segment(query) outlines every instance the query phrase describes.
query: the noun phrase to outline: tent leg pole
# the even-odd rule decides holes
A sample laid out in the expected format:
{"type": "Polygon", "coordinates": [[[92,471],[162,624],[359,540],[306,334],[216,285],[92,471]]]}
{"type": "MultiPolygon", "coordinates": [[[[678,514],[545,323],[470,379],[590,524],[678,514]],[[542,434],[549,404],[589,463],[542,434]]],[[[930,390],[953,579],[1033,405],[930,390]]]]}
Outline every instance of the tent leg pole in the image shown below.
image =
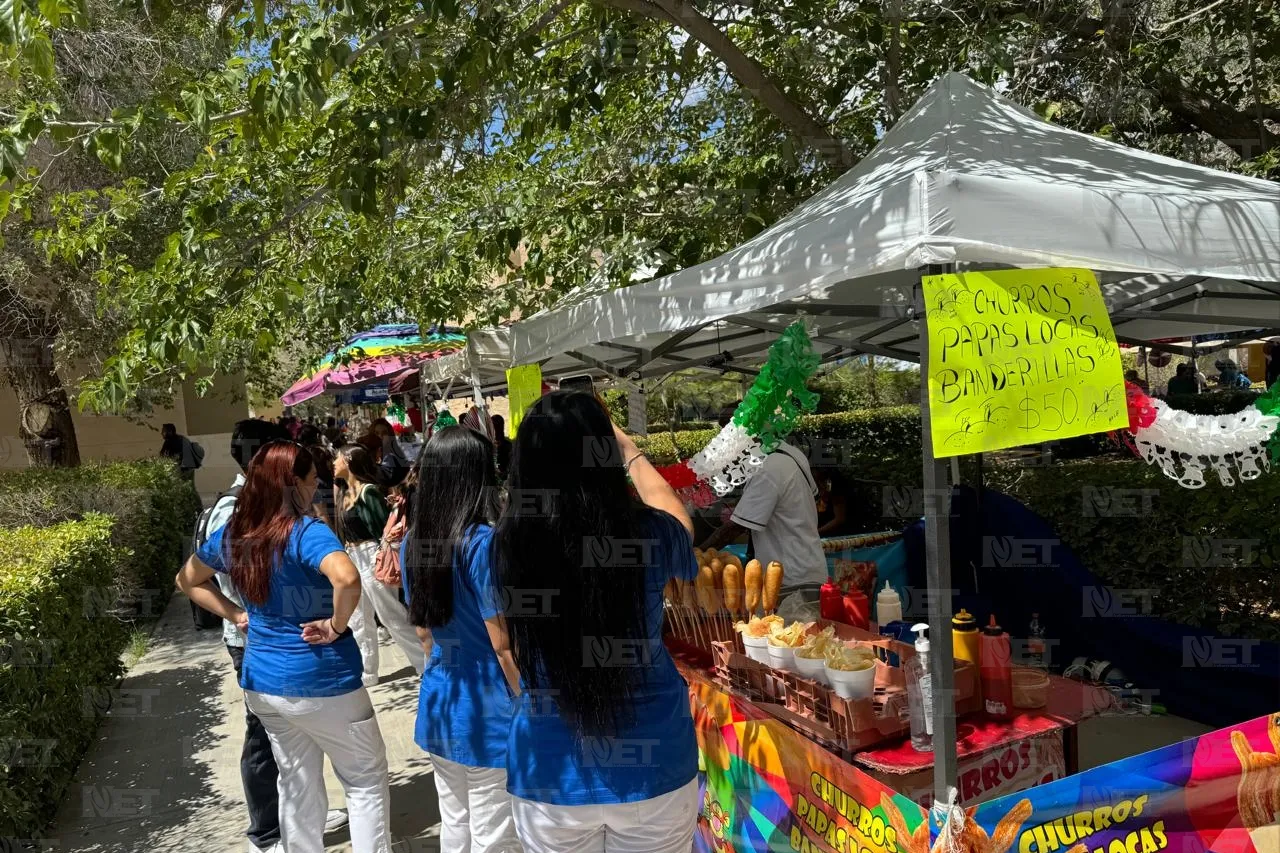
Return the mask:
{"type": "MultiPolygon", "coordinates": [[[[948,802],[949,792],[958,785],[958,772],[954,658],[951,640],[952,588],[949,522],[950,518],[951,496],[946,459],[935,458],[931,432],[931,418],[929,402],[929,344],[923,290],[921,286],[916,302],[920,331],[921,399],[925,542],[928,593],[927,597],[930,644],[930,669],[932,680],[932,706],[934,758],[934,803],[940,805],[948,802]]],[[[950,272],[950,266],[929,268],[931,274],[950,272]]]]}

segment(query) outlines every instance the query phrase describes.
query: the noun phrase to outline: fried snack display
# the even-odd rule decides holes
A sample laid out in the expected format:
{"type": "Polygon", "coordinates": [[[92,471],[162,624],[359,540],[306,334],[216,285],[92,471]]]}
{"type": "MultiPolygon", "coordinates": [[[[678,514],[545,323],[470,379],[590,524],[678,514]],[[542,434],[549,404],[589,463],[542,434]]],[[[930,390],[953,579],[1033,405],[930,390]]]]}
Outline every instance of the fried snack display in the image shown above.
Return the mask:
{"type": "Polygon", "coordinates": [[[780,562],[774,561],[769,563],[765,575],[763,593],[763,607],[768,613],[777,609],[780,592],[783,584],[784,570],[780,562]]]}
{"type": "Polygon", "coordinates": [[[695,608],[698,602],[695,584],[693,581],[680,581],[680,603],[687,608],[695,608]]]}
{"type": "Polygon", "coordinates": [[[862,671],[875,665],[875,653],[870,648],[863,646],[851,646],[841,642],[835,642],[827,646],[824,652],[825,663],[830,669],[842,671],[862,671]]]}
{"type": "Polygon", "coordinates": [[[769,644],[778,647],[797,648],[805,642],[808,625],[797,621],[783,628],[781,618],[769,634],[769,644]]]}
{"type": "Polygon", "coordinates": [[[834,627],[827,627],[818,633],[804,637],[802,645],[796,649],[796,656],[808,659],[823,659],[827,648],[831,645],[839,642],[835,637],[834,627]]]}
{"type": "Polygon", "coordinates": [[[773,615],[762,617],[753,616],[748,622],[740,621],[734,624],[734,629],[745,636],[758,639],[768,637],[774,626],[781,627],[785,621],[780,617],[773,615]]]}
{"type": "Polygon", "coordinates": [[[737,613],[742,609],[744,593],[743,586],[743,571],[740,564],[735,564],[731,562],[723,568],[722,578],[725,607],[731,613],[737,613]]]}
{"type": "Polygon", "coordinates": [[[1275,752],[1254,751],[1243,731],[1236,730],[1230,733],[1231,744],[1241,767],[1241,772],[1237,790],[1237,807],[1241,820],[1248,831],[1257,853],[1280,853],[1280,714],[1273,714],[1267,721],[1267,735],[1275,752]]]}
{"type": "Polygon", "coordinates": [[[718,609],[715,592],[714,574],[709,566],[703,565],[699,570],[695,582],[696,596],[698,605],[708,614],[715,613],[718,609]]]}
{"type": "Polygon", "coordinates": [[[763,575],[762,568],[758,560],[750,560],[744,570],[744,577],[746,596],[746,609],[748,613],[754,615],[761,605],[763,575]]]}
{"type": "Polygon", "coordinates": [[[733,553],[725,551],[726,552],[721,552],[720,558],[725,564],[726,568],[730,565],[734,565],[741,571],[743,568],[743,564],[739,557],[733,553]]]}

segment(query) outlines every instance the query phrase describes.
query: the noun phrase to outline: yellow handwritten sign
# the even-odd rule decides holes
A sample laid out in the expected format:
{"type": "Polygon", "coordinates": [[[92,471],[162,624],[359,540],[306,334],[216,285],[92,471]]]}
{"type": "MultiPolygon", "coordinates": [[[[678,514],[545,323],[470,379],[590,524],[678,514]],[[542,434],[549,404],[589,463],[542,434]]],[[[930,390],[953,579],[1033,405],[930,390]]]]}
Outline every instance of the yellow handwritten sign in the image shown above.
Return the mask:
{"type": "Polygon", "coordinates": [[[932,439],[935,456],[944,457],[988,451],[1127,427],[1128,418],[1119,350],[1096,278],[1088,269],[997,270],[923,277],[929,344],[928,376],[932,439]]]}
{"type": "Polygon", "coordinates": [[[508,389],[509,415],[507,425],[508,438],[514,439],[520,423],[526,410],[541,397],[542,375],[538,363],[511,368],[506,371],[508,389]]]}

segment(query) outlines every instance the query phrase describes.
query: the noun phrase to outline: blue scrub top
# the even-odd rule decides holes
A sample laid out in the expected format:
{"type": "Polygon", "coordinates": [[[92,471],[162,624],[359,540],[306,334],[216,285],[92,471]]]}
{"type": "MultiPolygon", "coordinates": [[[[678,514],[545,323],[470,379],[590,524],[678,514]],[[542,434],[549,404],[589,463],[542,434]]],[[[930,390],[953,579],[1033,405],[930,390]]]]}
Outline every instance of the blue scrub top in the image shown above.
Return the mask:
{"type": "MultiPolygon", "coordinates": [[[[426,752],[470,767],[497,768],[506,767],[507,738],[515,705],[484,623],[501,612],[501,597],[493,582],[489,553],[493,530],[489,525],[471,526],[453,566],[454,601],[452,618],[447,624],[431,630],[434,645],[421,680],[418,712],[415,727],[415,742],[426,752]]],[[[402,579],[407,601],[412,601],[412,580],[405,555],[411,541],[407,536],[401,547],[402,579]]]]}
{"type": "Polygon", "coordinates": [[[564,725],[553,697],[522,692],[511,728],[507,752],[508,790],[512,795],[539,802],[561,805],[615,804],[642,801],[675,791],[690,782],[697,773],[697,748],[693,726],[688,685],[679,674],[662,641],[663,589],[670,577],[691,581],[698,571],[689,532],[669,514],[651,510],[646,519],[656,543],[653,562],[647,569],[645,597],[647,634],[643,651],[631,650],[627,654],[646,665],[646,678],[637,685],[632,725],[616,737],[581,740],[564,725]]]}
{"type": "MultiPolygon", "coordinates": [[[[260,605],[247,600],[243,603],[249,615],[248,641],[240,679],[241,688],[271,695],[295,697],[323,697],[341,695],[361,688],[362,661],[358,647],[350,631],[328,645],[308,644],[302,637],[302,624],[333,617],[333,585],[318,569],[325,556],[345,549],[335,534],[320,519],[305,517],[294,523],[282,554],[272,570],[268,598],[260,605]]],[[[228,548],[224,547],[224,534],[230,530],[227,524],[212,534],[198,552],[199,559],[217,572],[228,572],[228,548]]]]}

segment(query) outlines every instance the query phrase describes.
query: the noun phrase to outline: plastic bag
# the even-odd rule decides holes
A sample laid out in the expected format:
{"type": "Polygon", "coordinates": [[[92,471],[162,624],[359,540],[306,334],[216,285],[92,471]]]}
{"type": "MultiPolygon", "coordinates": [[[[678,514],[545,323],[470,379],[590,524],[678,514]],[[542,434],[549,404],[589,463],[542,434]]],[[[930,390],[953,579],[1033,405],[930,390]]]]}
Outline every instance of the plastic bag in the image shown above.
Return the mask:
{"type": "Polygon", "coordinates": [[[789,624],[793,621],[812,622],[820,619],[820,591],[816,588],[799,590],[786,596],[780,603],[776,613],[789,624]]]}

